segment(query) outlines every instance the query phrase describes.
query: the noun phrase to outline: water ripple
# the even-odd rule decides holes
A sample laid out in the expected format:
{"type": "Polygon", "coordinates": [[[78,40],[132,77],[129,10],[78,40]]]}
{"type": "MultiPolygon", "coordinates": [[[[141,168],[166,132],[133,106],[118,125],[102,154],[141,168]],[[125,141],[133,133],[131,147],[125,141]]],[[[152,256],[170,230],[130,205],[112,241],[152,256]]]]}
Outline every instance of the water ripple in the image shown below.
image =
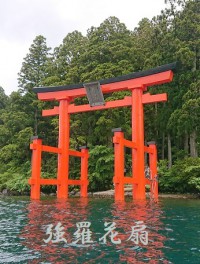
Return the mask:
{"type": "Polygon", "coordinates": [[[39,263],[43,264],[56,263],[134,263],[195,263],[200,263],[200,238],[199,234],[200,224],[199,201],[183,202],[180,200],[161,200],[160,202],[146,201],[134,202],[130,200],[115,203],[112,199],[70,199],[67,201],[59,201],[55,199],[49,199],[37,202],[19,198],[5,198],[0,200],[0,263],[39,263]],[[135,226],[137,221],[143,221],[148,232],[148,243],[146,246],[142,243],[136,244],[130,239],[132,227],[135,226]],[[88,222],[91,224],[90,229],[93,243],[89,244],[83,244],[80,239],[77,244],[74,244],[75,234],[78,222],[88,222]],[[67,243],[63,242],[55,243],[45,243],[44,241],[49,235],[46,233],[48,225],[52,224],[54,228],[58,223],[62,224],[67,243]],[[106,245],[99,241],[105,234],[105,222],[110,223],[115,223],[115,228],[112,232],[118,232],[113,241],[109,235],[106,239],[106,245]],[[118,245],[112,242],[118,239],[122,242],[118,245]]]}

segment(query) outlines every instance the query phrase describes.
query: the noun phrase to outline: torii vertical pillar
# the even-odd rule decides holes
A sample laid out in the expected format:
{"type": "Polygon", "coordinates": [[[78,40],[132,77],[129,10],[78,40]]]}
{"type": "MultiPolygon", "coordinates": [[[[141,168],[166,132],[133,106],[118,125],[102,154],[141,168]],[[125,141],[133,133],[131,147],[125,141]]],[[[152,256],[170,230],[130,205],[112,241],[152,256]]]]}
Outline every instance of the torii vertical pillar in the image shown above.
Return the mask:
{"type": "Polygon", "coordinates": [[[58,147],[61,151],[62,152],[58,154],[58,173],[57,177],[59,182],[57,190],[57,197],[60,198],[68,198],[68,188],[69,162],[69,148],[70,128],[70,115],[68,110],[69,104],[69,99],[67,98],[65,99],[60,100],[59,105],[59,138],[58,147]]]}
{"type": "Polygon", "coordinates": [[[144,164],[144,118],[142,97],[143,93],[143,86],[141,86],[132,89],[132,142],[136,142],[136,148],[132,150],[132,172],[134,177],[136,178],[137,182],[134,186],[133,191],[133,195],[134,199],[145,199],[145,185],[144,164]]]}

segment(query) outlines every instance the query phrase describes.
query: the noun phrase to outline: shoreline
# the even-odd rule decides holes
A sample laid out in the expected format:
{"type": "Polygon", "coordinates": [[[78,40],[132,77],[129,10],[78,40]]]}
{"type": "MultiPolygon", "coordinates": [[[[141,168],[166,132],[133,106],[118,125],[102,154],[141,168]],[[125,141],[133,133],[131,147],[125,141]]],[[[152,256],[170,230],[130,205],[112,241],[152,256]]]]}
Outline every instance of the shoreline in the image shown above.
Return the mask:
{"type": "MultiPolygon", "coordinates": [[[[169,193],[159,193],[158,198],[170,198],[177,199],[200,199],[200,194],[188,193],[183,194],[169,193]]],[[[110,190],[95,192],[88,192],[88,197],[91,198],[113,198],[114,196],[114,190],[110,190]]],[[[28,198],[30,197],[30,194],[26,192],[27,193],[20,193],[12,191],[6,189],[1,192],[0,193],[0,198],[3,197],[12,197],[16,196],[21,197],[19,196],[24,196],[28,198]]],[[[124,189],[125,193],[125,197],[132,197],[132,188],[128,187],[127,187],[124,189]]],[[[80,197],[80,192],[75,192],[73,191],[69,193],[69,198],[75,198],[80,197]]],[[[41,197],[56,197],[56,193],[54,193],[46,194],[41,192],[41,197]]],[[[150,193],[148,192],[146,192],[146,198],[148,198],[150,197],[150,193]]]]}
{"type": "MultiPolygon", "coordinates": [[[[158,198],[165,198],[182,199],[200,199],[200,195],[198,194],[188,194],[190,193],[182,194],[164,193],[159,193],[158,196],[158,198]]],[[[114,190],[107,190],[109,191],[105,191],[97,192],[93,193],[92,197],[100,197],[98,198],[105,197],[114,197],[114,190]]],[[[128,190],[125,190],[125,197],[132,197],[132,191],[128,190]]],[[[148,198],[150,197],[150,193],[146,192],[146,197],[148,198]]]]}

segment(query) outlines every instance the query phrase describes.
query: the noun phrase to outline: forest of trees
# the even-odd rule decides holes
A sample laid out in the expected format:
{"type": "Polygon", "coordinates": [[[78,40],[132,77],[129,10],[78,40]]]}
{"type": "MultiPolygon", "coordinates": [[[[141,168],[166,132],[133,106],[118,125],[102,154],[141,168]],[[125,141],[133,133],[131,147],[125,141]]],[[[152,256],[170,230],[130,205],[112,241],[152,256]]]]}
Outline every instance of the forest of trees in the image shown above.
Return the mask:
{"type": "MultiPolygon", "coordinates": [[[[91,27],[84,37],[81,32],[75,31],[67,34],[60,45],[53,50],[47,45],[46,38],[40,35],[35,37],[26,56],[23,61],[18,80],[19,89],[8,96],[4,93],[4,89],[0,86],[0,191],[5,189],[22,193],[29,191],[28,179],[31,171],[31,152],[29,148],[31,136],[38,135],[46,145],[56,146],[58,135],[58,117],[41,117],[42,109],[50,108],[53,103],[39,101],[31,88],[41,86],[55,86],[86,82],[113,77],[144,70],[177,61],[178,65],[177,70],[171,83],[149,88],[149,92],[153,94],[164,92],[168,93],[168,102],[149,105],[145,105],[145,141],[156,140],[158,149],[160,192],[200,193],[200,160],[198,156],[200,152],[200,0],[169,0],[164,11],[150,20],[144,17],[135,29],[129,31],[125,24],[115,17],[110,17],[101,23],[99,27],[91,27]]],[[[71,149],[86,145],[90,148],[89,176],[90,184],[88,188],[92,191],[112,188],[113,164],[112,128],[122,127],[127,139],[131,139],[131,120],[129,107],[118,109],[71,115],[71,149]]],[[[57,157],[49,154],[43,154],[42,177],[47,178],[56,177],[56,169],[57,157]]],[[[75,178],[79,176],[79,161],[75,159],[70,159],[70,177],[75,178]]],[[[106,100],[124,98],[125,92],[111,94],[106,100]]],[[[130,153],[126,154],[127,171],[130,167],[130,153]]],[[[53,192],[55,187],[44,187],[43,192],[53,192]]],[[[87,98],[77,99],[76,103],[87,102],[87,98]]]]}

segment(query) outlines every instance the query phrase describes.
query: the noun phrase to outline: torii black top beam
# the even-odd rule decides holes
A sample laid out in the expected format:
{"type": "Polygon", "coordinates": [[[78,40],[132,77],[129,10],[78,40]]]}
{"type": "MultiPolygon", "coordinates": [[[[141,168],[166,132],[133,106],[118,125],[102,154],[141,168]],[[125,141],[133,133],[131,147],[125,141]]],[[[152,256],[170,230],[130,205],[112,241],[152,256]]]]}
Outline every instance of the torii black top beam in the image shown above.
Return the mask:
{"type": "MultiPolygon", "coordinates": [[[[127,80],[134,79],[151,75],[163,72],[170,70],[175,71],[177,63],[175,62],[172,63],[163,65],[162,65],[158,67],[143,71],[131,73],[126,75],[120,76],[102,80],[99,81],[100,85],[119,82],[127,80]]],[[[61,86],[43,87],[37,87],[33,88],[33,90],[35,93],[39,93],[52,92],[68,90],[79,89],[84,87],[83,83],[78,83],[80,84],[74,84],[61,86]]]]}

